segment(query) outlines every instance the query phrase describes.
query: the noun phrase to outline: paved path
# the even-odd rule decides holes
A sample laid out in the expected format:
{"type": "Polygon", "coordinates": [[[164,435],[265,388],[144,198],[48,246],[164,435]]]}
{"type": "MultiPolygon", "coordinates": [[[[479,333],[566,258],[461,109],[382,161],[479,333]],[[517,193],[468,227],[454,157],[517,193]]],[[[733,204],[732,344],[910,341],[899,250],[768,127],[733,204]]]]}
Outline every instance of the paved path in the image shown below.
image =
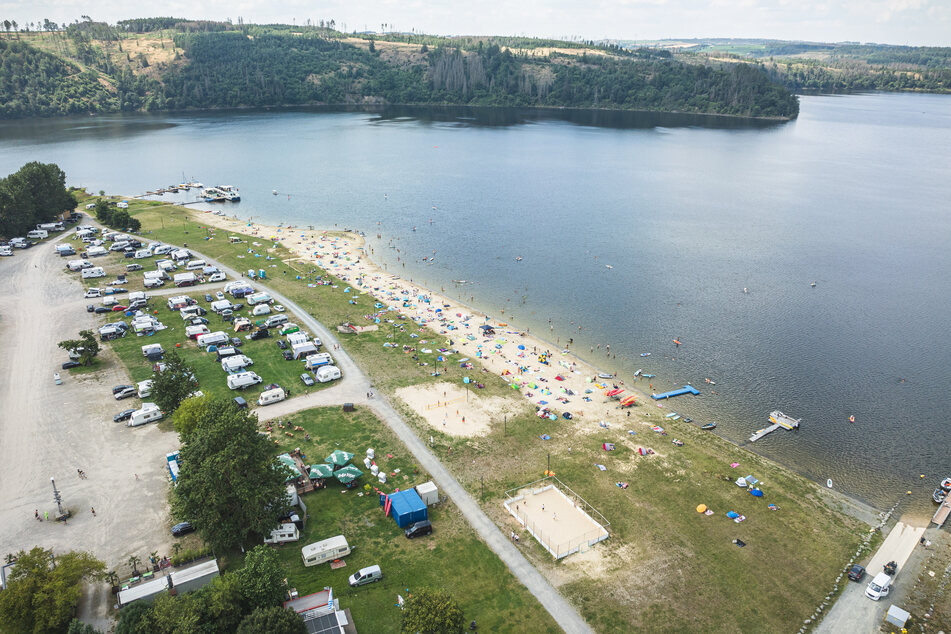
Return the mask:
{"type": "Polygon", "coordinates": [[[888,606],[891,604],[887,597],[876,602],[864,596],[865,589],[874,576],[883,570],[884,563],[895,560],[898,564],[898,572],[894,581],[900,584],[902,570],[924,532],[925,528],[908,525],[899,521],[888,535],[867,566],[868,573],[861,583],[847,581],[848,585],[815,631],[824,634],[836,634],[843,632],[858,634],[878,632],[888,606]]]}
{"type": "MultiPolygon", "coordinates": [[[[262,420],[286,415],[307,408],[323,405],[336,405],[348,402],[367,405],[393,430],[410,451],[418,464],[430,474],[437,485],[452,499],[471,525],[514,574],[539,601],[563,629],[570,634],[588,633],[593,631],[579,614],[503,534],[497,526],[419,438],[386,399],[375,392],[373,398],[366,398],[372,386],[369,380],[342,347],[331,352],[344,377],[339,385],[304,396],[293,398],[257,411],[262,420]]],[[[296,314],[304,325],[320,338],[328,349],[338,342],[335,336],[297,304],[258,280],[252,284],[266,291],[277,301],[296,314]]],[[[224,272],[236,279],[241,276],[228,267],[215,263],[224,272]]],[[[210,263],[212,259],[191,249],[194,254],[210,263]]]]}

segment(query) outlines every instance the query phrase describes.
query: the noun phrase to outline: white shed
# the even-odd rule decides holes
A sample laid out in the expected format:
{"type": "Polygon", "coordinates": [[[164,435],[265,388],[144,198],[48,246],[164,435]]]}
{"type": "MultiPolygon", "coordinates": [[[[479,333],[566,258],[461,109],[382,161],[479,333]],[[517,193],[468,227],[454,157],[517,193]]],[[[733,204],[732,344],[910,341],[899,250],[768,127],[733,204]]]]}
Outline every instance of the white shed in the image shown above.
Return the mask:
{"type": "Polygon", "coordinates": [[[425,504],[429,506],[438,502],[438,490],[435,484],[431,481],[415,486],[415,490],[425,504]]]}

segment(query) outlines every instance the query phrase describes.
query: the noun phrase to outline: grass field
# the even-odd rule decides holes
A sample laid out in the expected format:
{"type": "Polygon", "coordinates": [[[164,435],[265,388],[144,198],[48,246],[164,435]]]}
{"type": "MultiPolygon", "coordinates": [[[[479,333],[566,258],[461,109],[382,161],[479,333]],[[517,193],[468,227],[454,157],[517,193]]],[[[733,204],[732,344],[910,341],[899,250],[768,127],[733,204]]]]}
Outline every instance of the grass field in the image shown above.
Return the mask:
{"type": "MultiPolygon", "coordinates": [[[[868,527],[832,508],[815,484],[765,459],[685,423],[665,421],[670,439],[651,432],[646,406],[635,407],[630,426],[637,436],[620,429],[606,430],[580,420],[551,422],[534,417],[531,407],[499,377],[480,373],[480,365],[467,372],[448,362],[437,379],[431,376],[432,366],[420,366],[397,348],[383,348],[385,342],[420,344],[420,339],[444,339],[403,320],[370,333],[341,336],[342,343],[382,391],[390,394],[399,387],[477,375],[487,388],[480,393],[507,398],[513,414],[495,423],[487,436],[461,440],[436,433],[398,400],[392,400],[421,437],[436,436],[435,451],[468,491],[478,496],[484,484],[486,495],[483,507],[505,532],[516,526],[500,506],[504,490],[541,478],[549,459],[557,476],[610,520],[612,536],[586,555],[572,555],[556,564],[542,547],[523,534],[523,550],[599,632],[623,632],[638,630],[734,632],[786,631],[809,616],[828,591],[868,527]],[[731,482],[749,472],[762,480],[766,498],[757,500],[731,482]],[[653,447],[658,454],[647,458],[635,455],[637,446],[653,447]],[[724,516],[733,509],[749,519],[738,525],[724,516]],[[702,502],[717,513],[708,517],[694,511],[702,502]],[[617,450],[609,453],[599,450],[602,442],[616,442],[617,450]],[[674,447],[669,440],[675,436],[685,441],[685,447],[674,447]],[[732,541],[739,538],[748,545],[739,549],[732,541]],[[775,512],[765,508],[770,501],[780,508],[775,512]],[[628,482],[628,489],[617,488],[615,482],[628,482]],[[594,463],[605,464],[606,472],[595,468],[594,463]],[[546,442],[538,436],[547,433],[553,438],[546,442]]],[[[367,324],[363,315],[374,311],[372,298],[356,295],[357,306],[349,305],[344,283],[308,288],[309,266],[278,260],[268,283],[330,327],[347,320],[367,324]]],[[[229,245],[222,233],[203,241],[202,214],[149,203],[135,203],[132,211],[152,233],[151,238],[175,243],[187,232],[190,246],[235,268],[247,268],[248,244],[229,245]],[[174,229],[159,229],[164,213],[173,218],[174,229]]],[[[272,257],[287,257],[286,249],[271,249],[272,257]]]]}
{"type": "Polygon", "coordinates": [[[302,596],[332,586],[343,607],[350,607],[359,631],[382,633],[399,631],[398,594],[406,598],[423,585],[446,589],[459,601],[467,621],[476,620],[482,632],[559,632],[553,620],[478,537],[449,500],[430,508],[434,531],[430,536],[407,540],[394,521],[383,514],[376,491],[364,492],[363,483],[373,484],[386,493],[428,481],[426,474],[416,473],[412,458],[391,432],[367,410],[347,414],[336,408],[304,411],[284,421],[305,428],[313,439],[308,443],[299,431],[293,439],[274,433],[280,441],[276,453],[300,447],[310,462],[320,462],[336,448],[355,453],[354,464],[366,472],[352,491],[331,479],[327,488],[304,495],[309,517],[299,542],[276,547],[286,567],[288,582],[302,596]],[[343,533],[353,550],[344,568],[332,571],[329,564],[305,567],[301,560],[301,546],[343,533]],[[366,586],[350,589],[346,579],[360,568],[376,564],[382,566],[383,581],[366,586]],[[379,485],[361,463],[367,448],[375,448],[377,464],[390,475],[386,485],[379,485]]]}

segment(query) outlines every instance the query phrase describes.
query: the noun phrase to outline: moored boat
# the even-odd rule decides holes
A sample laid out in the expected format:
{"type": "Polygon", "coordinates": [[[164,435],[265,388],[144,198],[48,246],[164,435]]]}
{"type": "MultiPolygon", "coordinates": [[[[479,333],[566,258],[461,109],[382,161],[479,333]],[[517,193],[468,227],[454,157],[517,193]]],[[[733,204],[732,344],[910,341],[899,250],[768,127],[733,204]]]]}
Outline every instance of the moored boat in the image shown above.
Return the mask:
{"type": "Polygon", "coordinates": [[[939,504],[944,502],[948,495],[948,491],[945,490],[939,487],[934,490],[933,495],[933,499],[934,503],[939,504]]]}
{"type": "Polygon", "coordinates": [[[711,422],[700,426],[702,430],[712,430],[716,428],[717,427],[717,423],[715,422],[711,422]]]}

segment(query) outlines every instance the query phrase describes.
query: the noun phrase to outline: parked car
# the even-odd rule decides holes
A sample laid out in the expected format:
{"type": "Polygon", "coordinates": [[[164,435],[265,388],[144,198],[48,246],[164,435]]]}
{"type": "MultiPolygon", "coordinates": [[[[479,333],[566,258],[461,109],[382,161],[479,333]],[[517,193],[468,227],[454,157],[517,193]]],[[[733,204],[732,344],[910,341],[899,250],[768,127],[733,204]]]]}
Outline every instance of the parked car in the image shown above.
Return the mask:
{"type": "Polygon", "coordinates": [[[206,302],[210,302],[214,301],[214,300],[213,296],[209,293],[205,293],[204,298],[206,302]]]}
{"type": "Polygon", "coordinates": [[[91,312],[90,313],[94,312],[95,308],[95,305],[91,304],[88,304],[86,308],[87,312],[91,312]]]}
{"type": "Polygon", "coordinates": [[[219,291],[215,294],[216,299],[220,301],[225,299],[225,296],[223,292],[219,291]]]}
{"type": "Polygon", "coordinates": [[[853,581],[857,582],[861,582],[865,575],[866,571],[864,567],[858,564],[855,564],[849,569],[848,574],[848,578],[853,581]]]}
{"type": "Polygon", "coordinates": [[[122,400],[131,397],[136,396],[138,391],[137,388],[131,386],[115,394],[114,396],[116,400],[122,400]]]}
{"type": "Polygon", "coordinates": [[[305,372],[300,375],[300,377],[305,386],[312,386],[316,384],[313,378],[310,374],[305,372]]]}
{"type": "Polygon", "coordinates": [[[266,328],[261,328],[252,332],[247,338],[251,340],[256,340],[270,337],[270,331],[266,328]]]}
{"type": "Polygon", "coordinates": [[[242,397],[235,397],[233,400],[235,404],[238,409],[247,409],[248,405],[247,401],[242,397]]]}
{"type": "Polygon", "coordinates": [[[97,288],[89,288],[84,294],[84,298],[99,298],[102,294],[101,289],[97,288]]]}
{"type": "Polygon", "coordinates": [[[71,361],[64,362],[62,365],[62,369],[73,369],[71,368],[79,367],[81,364],[77,361],[69,360],[71,361]]]}
{"type": "Polygon", "coordinates": [[[135,387],[131,385],[117,385],[112,388],[112,393],[113,395],[117,394],[122,391],[128,389],[135,387]]]}
{"type": "Polygon", "coordinates": [[[289,361],[294,359],[294,355],[292,351],[288,350],[282,350],[282,354],[283,358],[285,361],[289,361]]]}
{"type": "Polygon", "coordinates": [[[112,311],[115,312],[121,312],[125,311],[129,307],[119,304],[112,306],[112,311]]]}
{"type": "Polygon", "coordinates": [[[272,306],[273,310],[280,313],[285,311],[285,307],[280,304],[276,304],[272,306]]]}
{"type": "Polygon", "coordinates": [[[192,532],[196,529],[187,521],[176,524],[172,527],[171,531],[172,535],[176,537],[180,537],[192,532]]]}
{"type": "Polygon", "coordinates": [[[410,525],[404,532],[405,536],[410,539],[421,536],[432,534],[432,523],[428,520],[423,520],[410,525]]]}
{"type": "Polygon", "coordinates": [[[208,319],[201,317],[194,317],[189,320],[189,325],[208,325],[209,323],[208,319]]]}
{"type": "Polygon", "coordinates": [[[134,412],[138,410],[134,409],[128,409],[120,412],[116,414],[113,418],[114,422],[121,422],[129,419],[134,412]]]}
{"type": "Polygon", "coordinates": [[[125,265],[128,272],[143,270],[143,266],[142,265],[137,263],[136,263],[125,265]]]}
{"type": "Polygon", "coordinates": [[[288,348],[286,341],[282,339],[277,339],[276,342],[277,346],[282,350],[287,350],[288,348]]]}
{"type": "Polygon", "coordinates": [[[104,306],[98,306],[100,307],[96,307],[94,311],[96,314],[100,314],[112,312],[112,308],[104,306]]]}

